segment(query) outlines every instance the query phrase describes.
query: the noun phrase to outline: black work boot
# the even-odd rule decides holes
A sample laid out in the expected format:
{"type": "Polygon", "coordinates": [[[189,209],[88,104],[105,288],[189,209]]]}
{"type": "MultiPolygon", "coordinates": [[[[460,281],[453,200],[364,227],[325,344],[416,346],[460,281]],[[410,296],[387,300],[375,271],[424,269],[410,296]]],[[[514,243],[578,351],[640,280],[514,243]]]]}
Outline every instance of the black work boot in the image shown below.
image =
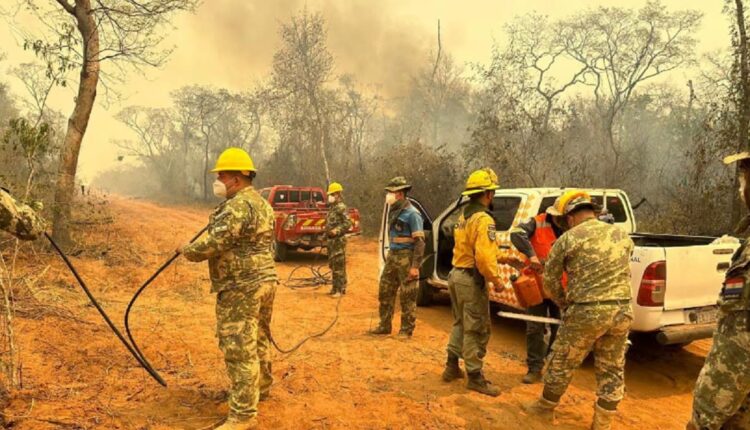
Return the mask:
{"type": "Polygon", "coordinates": [[[541,382],[543,378],[541,372],[539,371],[533,371],[529,370],[527,374],[523,377],[522,382],[524,384],[535,384],[541,382]]]}
{"type": "Polygon", "coordinates": [[[467,389],[475,391],[493,397],[497,397],[500,393],[500,389],[489,381],[485,379],[481,371],[468,373],[467,389]]]}
{"type": "Polygon", "coordinates": [[[404,330],[400,330],[397,336],[398,337],[402,339],[410,339],[412,336],[412,332],[404,330]]]}
{"type": "Polygon", "coordinates": [[[392,330],[390,329],[392,328],[387,328],[380,325],[379,324],[376,328],[369,331],[369,334],[374,335],[390,335],[392,330]]]}
{"type": "Polygon", "coordinates": [[[459,358],[452,353],[448,353],[447,361],[446,362],[446,366],[442,375],[443,382],[450,382],[454,380],[464,378],[464,373],[459,365],[459,358]]]}

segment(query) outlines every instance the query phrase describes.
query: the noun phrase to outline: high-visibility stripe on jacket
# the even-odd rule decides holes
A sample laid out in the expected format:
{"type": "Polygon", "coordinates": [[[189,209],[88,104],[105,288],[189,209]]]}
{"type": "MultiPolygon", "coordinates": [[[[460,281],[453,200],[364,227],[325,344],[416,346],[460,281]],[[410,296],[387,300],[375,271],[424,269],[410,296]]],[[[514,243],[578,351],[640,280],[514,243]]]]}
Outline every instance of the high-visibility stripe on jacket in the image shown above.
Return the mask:
{"type": "Polygon", "coordinates": [[[545,212],[534,217],[536,222],[536,228],[533,235],[529,239],[535,253],[540,260],[546,260],[557,237],[551,223],[547,221],[547,215],[545,212]]]}
{"type": "MultiPolygon", "coordinates": [[[[536,224],[536,229],[530,239],[530,242],[538,258],[543,261],[546,260],[557,238],[552,225],[548,220],[548,216],[546,213],[542,213],[534,217],[536,224]]],[[[534,273],[536,274],[534,275],[539,286],[543,286],[543,275],[534,273]]],[[[567,284],[567,275],[563,272],[562,283],[564,289],[567,284]]]]}

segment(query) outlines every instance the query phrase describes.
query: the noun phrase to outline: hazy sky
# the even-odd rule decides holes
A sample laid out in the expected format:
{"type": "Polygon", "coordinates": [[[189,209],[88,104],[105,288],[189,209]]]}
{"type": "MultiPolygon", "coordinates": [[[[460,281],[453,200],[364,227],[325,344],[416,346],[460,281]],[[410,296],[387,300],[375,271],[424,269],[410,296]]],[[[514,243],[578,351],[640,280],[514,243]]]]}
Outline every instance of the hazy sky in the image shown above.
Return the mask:
{"type": "MultiPolygon", "coordinates": [[[[534,11],[547,14],[553,19],[566,16],[576,10],[599,5],[641,7],[646,1],[620,0],[475,0],[452,1],[444,0],[206,0],[194,15],[183,15],[174,21],[174,27],[167,41],[175,50],[169,62],[161,69],[146,70],[146,76],[134,75],[120,89],[125,99],[106,108],[101,104],[96,105],[84,140],[79,165],[79,176],[84,180],[115,165],[118,150],[110,140],[131,137],[128,130],[111,117],[124,106],[133,104],[167,106],[169,92],[183,85],[202,84],[237,90],[246,89],[269,73],[273,53],[278,47],[277,26],[306,5],[309,11],[321,11],[328,23],[330,49],[336,59],[336,74],[351,73],[362,83],[375,85],[388,97],[398,97],[408,80],[409,74],[425,61],[435,44],[436,24],[440,19],[443,49],[451,53],[459,63],[488,61],[493,40],[503,44],[503,24],[514,16],[534,11]]],[[[667,9],[697,9],[705,14],[697,36],[701,53],[729,46],[728,20],[722,13],[722,0],[662,0],[667,9]]],[[[9,26],[0,20],[0,50],[8,56],[0,65],[0,80],[8,82],[17,96],[24,96],[23,89],[15,78],[6,75],[7,69],[20,63],[34,61],[33,55],[20,49],[21,42],[9,26]]],[[[74,93],[69,89],[56,89],[50,105],[68,115],[72,112],[74,93]]]]}

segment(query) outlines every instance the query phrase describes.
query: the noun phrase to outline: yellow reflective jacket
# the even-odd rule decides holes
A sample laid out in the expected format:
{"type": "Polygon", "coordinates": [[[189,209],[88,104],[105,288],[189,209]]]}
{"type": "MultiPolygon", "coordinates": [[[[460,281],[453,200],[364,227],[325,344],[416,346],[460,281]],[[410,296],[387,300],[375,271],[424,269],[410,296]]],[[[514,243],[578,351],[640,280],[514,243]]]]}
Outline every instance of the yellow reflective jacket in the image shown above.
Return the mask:
{"type": "Polygon", "coordinates": [[[471,203],[464,208],[454,229],[455,246],[454,244],[452,265],[457,268],[471,269],[476,268],[487,282],[498,277],[498,248],[496,240],[496,226],[493,218],[482,205],[471,203]]]}

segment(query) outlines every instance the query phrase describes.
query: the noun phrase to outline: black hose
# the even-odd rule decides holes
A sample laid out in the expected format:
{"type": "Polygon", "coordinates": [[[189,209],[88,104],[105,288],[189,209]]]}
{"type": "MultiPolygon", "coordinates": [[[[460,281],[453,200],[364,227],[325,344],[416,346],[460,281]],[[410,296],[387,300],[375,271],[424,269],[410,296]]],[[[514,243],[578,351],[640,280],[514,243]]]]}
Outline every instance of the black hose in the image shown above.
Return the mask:
{"type": "Polygon", "coordinates": [[[308,288],[317,289],[327,284],[331,284],[331,271],[323,272],[325,265],[297,265],[290,273],[286,281],[281,283],[286,287],[292,289],[297,289],[308,288]],[[294,275],[302,269],[309,269],[312,275],[308,277],[295,277],[294,275]]]}
{"type": "MultiPolygon", "coordinates": [[[[136,292],[127,307],[125,314],[125,326],[127,335],[135,350],[140,362],[151,368],[151,366],[149,362],[140,350],[131,333],[129,323],[129,318],[130,312],[135,302],[142,292],[170,265],[179,257],[180,253],[176,251],[136,292]]],[[[284,349],[279,346],[273,337],[269,332],[269,339],[275,348],[282,354],[288,354],[294,352],[311,339],[321,337],[331,330],[338,320],[339,316],[339,307],[343,296],[338,298],[335,310],[335,315],[333,319],[326,328],[319,332],[305,337],[292,347],[288,349],[284,349]]],[[[309,266],[312,271],[314,276],[312,278],[292,279],[292,274],[298,269],[306,266],[298,266],[291,273],[285,285],[291,288],[295,288],[295,286],[287,285],[290,281],[297,281],[310,282],[316,286],[324,285],[330,281],[327,275],[321,272],[322,267],[309,266]]],[[[207,230],[206,226],[192,238],[190,243],[194,242],[197,238],[207,230]]],[[[316,259],[323,253],[319,252],[316,259]]]]}
{"type": "Polygon", "coordinates": [[[297,350],[309,340],[314,338],[318,338],[324,336],[327,332],[331,330],[337,322],[339,317],[339,308],[341,301],[344,296],[342,294],[337,300],[335,311],[335,315],[333,319],[326,328],[319,332],[308,336],[304,338],[292,347],[288,349],[284,349],[279,346],[275,340],[270,330],[269,331],[269,337],[271,342],[276,349],[278,351],[283,354],[289,354],[297,350]]]}
{"type": "Polygon", "coordinates": [[[126,340],[94,297],[77,271],[65,254],[48,233],[44,232],[45,236],[60,256],[74,276],[84,292],[110,328],[135,359],[149,374],[153,378],[162,385],[166,387],[166,384],[159,374],[151,366],[147,361],[140,356],[126,340]]]}
{"type": "MultiPolygon", "coordinates": [[[[168,260],[161,265],[159,269],[140,286],[128,304],[124,317],[124,323],[127,335],[133,347],[143,363],[153,369],[150,363],[138,346],[133,337],[130,329],[129,320],[130,313],[134,304],[143,291],[169,266],[179,257],[180,254],[177,250],[168,260]]],[[[208,227],[203,227],[190,241],[191,244],[206,231],[208,227]]],[[[166,387],[166,383],[157,375],[158,379],[161,384],[166,387]]]]}
{"type": "MultiPolygon", "coordinates": [[[[323,272],[325,265],[316,265],[315,262],[324,255],[322,247],[316,253],[312,264],[306,265],[297,265],[290,273],[286,281],[281,283],[286,287],[292,289],[301,289],[306,288],[317,289],[332,282],[332,275],[330,271],[323,272]],[[311,270],[312,276],[308,277],[294,277],[295,273],[299,270],[305,268],[311,270]]],[[[278,345],[271,332],[269,332],[269,339],[277,351],[283,354],[289,354],[294,352],[311,339],[321,337],[331,330],[337,322],[339,317],[339,309],[343,294],[337,300],[334,318],[322,331],[305,337],[299,341],[289,349],[284,349],[278,345]]]]}

